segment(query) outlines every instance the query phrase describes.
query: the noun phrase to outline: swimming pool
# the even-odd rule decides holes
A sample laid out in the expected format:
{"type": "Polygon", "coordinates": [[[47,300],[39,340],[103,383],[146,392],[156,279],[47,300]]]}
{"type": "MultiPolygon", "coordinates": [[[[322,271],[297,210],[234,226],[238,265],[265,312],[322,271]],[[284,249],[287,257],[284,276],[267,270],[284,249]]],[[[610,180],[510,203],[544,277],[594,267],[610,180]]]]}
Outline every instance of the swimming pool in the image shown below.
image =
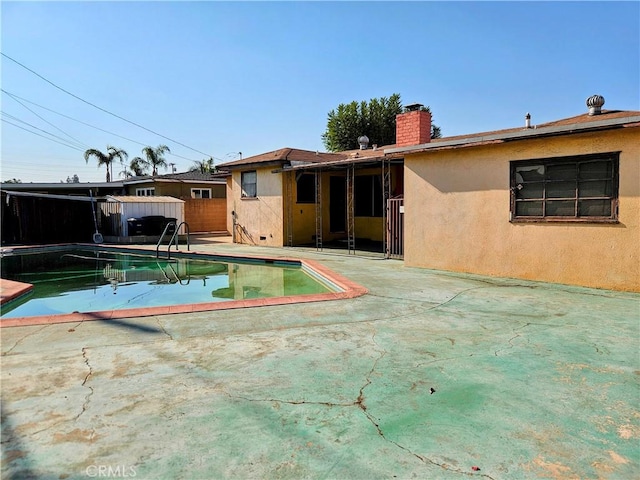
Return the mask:
{"type": "Polygon", "coordinates": [[[26,285],[21,296],[2,304],[0,325],[24,324],[26,318],[36,319],[37,323],[44,323],[177,313],[324,300],[354,296],[354,285],[320,266],[298,260],[245,257],[234,257],[172,251],[171,258],[156,257],[155,252],[128,248],[68,245],[45,248],[23,248],[3,251],[0,258],[2,279],[26,285]]]}

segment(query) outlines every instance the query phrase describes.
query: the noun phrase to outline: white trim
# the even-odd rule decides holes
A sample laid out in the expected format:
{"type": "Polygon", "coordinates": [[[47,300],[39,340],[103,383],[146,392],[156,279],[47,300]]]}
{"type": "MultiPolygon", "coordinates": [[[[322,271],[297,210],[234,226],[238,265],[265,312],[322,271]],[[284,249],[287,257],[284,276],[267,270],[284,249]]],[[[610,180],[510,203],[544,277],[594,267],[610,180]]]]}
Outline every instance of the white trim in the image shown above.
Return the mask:
{"type": "Polygon", "coordinates": [[[196,199],[211,199],[212,197],[212,189],[210,188],[192,187],[191,190],[191,198],[196,199]],[[203,198],[202,193],[202,192],[206,192],[204,191],[208,192],[208,196],[203,198]],[[196,191],[200,192],[200,196],[196,196],[194,195],[195,191],[196,191]]]}
{"type": "Polygon", "coordinates": [[[136,196],[147,197],[151,197],[155,196],[155,187],[147,187],[145,188],[136,188],[136,196]],[[141,192],[145,192],[142,195],[141,192]]]}

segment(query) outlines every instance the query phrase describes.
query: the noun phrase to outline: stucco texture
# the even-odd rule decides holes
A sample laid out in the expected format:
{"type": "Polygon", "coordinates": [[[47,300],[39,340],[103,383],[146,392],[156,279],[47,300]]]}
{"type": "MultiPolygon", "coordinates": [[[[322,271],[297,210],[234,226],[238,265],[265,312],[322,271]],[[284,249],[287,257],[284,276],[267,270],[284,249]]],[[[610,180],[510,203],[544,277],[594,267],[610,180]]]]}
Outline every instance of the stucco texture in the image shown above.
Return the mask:
{"type": "Polygon", "coordinates": [[[273,167],[256,169],[257,177],[257,197],[253,198],[242,197],[241,178],[241,171],[234,171],[232,177],[230,209],[235,212],[236,221],[235,232],[235,242],[240,243],[267,246],[283,246],[283,220],[282,187],[281,176],[272,174],[273,167]]]}
{"type": "Polygon", "coordinates": [[[640,128],[624,128],[605,132],[577,134],[551,138],[525,140],[473,147],[434,151],[405,155],[405,264],[436,269],[630,291],[640,291],[640,128]],[[510,223],[510,161],[557,157],[620,151],[619,222],[614,224],[582,223],[510,223]]]}

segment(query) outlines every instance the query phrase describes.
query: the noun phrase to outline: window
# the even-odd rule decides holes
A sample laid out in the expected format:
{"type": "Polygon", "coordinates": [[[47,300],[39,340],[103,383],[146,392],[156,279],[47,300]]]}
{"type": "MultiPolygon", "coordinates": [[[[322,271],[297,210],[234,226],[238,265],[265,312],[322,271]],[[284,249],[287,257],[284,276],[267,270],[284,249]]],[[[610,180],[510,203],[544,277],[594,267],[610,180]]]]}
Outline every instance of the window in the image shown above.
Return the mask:
{"type": "Polygon", "coordinates": [[[137,188],[136,191],[136,196],[155,196],[155,188],[151,187],[152,188],[137,188]]]}
{"type": "Polygon", "coordinates": [[[355,177],[354,184],[354,215],[360,217],[382,217],[383,213],[383,198],[381,177],[378,175],[362,175],[355,177]]]}
{"type": "Polygon", "coordinates": [[[316,190],[315,179],[315,175],[306,173],[304,174],[298,174],[296,183],[297,197],[297,203],[315,203],[316,190]]]}
{"type": "Polygon", "coordinates": [[[209,188],[191,188],[191,198],[198,199],[210,199],[211,197],[211,189],[209,188]]]}
{"type": "Polygon", "coordinates": [[[572,221],[605,222],[617,221],[618,181],[619,152],[593,155],[526,161],[511,161],[511,221],[572,221]]]}
{"type": "Polygon", "coordinates": [[[257,198],[257,174],[255,170],[254,171],[241,172],[241,183],[242,197],[249,198],[257,198]]]}

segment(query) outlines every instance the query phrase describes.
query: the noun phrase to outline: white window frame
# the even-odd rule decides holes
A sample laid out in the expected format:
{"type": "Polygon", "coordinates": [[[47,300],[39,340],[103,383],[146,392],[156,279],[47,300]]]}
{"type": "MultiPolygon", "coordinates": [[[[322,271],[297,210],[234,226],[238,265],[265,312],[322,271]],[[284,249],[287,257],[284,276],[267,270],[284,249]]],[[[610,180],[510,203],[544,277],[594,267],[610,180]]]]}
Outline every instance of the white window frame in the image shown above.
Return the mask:
{"type": "Polygon", "coordinates": [[[257,198],[257,172],[258,171],[254,170],[249,171],[241,172],[241,198],[257,198]]]}
{"type": "Polygon", "coordinates": [[[211,199],[212,197],[212,192],[211,188],[191,188],[191,198],[198,199],[211,199]],[[208,196],[203,196],[202,194],[206,192],[208,196]]]}
{"type": "Polygon", "coordinates": [[[136,191],[136,196],[155,196],[155,187],[147,187],[143,188],[137,188],[136,191]]]}

